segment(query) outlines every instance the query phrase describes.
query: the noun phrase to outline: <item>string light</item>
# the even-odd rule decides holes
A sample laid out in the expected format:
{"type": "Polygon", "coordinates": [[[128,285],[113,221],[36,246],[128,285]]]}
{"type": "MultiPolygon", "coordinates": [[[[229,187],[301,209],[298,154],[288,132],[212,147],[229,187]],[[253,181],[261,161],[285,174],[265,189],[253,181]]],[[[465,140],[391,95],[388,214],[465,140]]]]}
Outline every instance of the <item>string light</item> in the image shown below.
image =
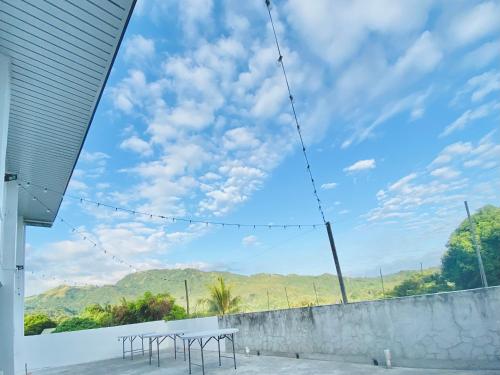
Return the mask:
{"type": "Polygon", "coordinates": [[[131,214],[137,216],[137,215],[145,217],[171,221],[173,223],[200,224],[216,226],[226,228],[226,227],[241,228],[251,228],[255,229],[260,228],[293,228],[300,229],[309,227],[310,228],[323,224],[253,224],[212,221],[204,219],[186,218],[162,215],[142,211],[134,210],[101,202],[86,198],[63,193],[20,179],[22,181],[27,185],[24,188],[36,187],[45,190],[46,189],[51,192],[59,195],[63,198],[69,198],[77,200],[82,204],[87,203],[98,207],[102,207],[114,210],[116,213],[118,211],[131,214]]]}
{"type": "MultiPolygon", "coordinates": [[[[301,128],[298,119],[294,103],[294,98],[292,94],[283,60],[283,55],[281,51],[277,36],[273,19],[271,13],[271,4],[270,0],[265,0],[272,28],[279,57],[278,58],[278,62],[281,66],[282,70],[285,80],[289,96],[290,103],[294,118],[302,149],[306,164],[306,166],[311,182],[313,190],[313,193],[316,199],[318,205],[318,209],[321,215],[324,224],[326,224],[326,221],[323,208],[322,209],[321,201],[318,194],[315,181],[312,173],[310,164],[302,134],[301,128]]],[[[313,224],[313,228],[315,227],[313,224]]]]}
{"type": "MultiPolygon", "coordinates": [[[[59,216],[59,221],[69,227],[73,233],[77,233],[83,240],[89,242],[93,248],[97,248],[98,244],[63,218],[59,216]]],[[[112,255],[112,259],[116,261],[120,264],[124,264],[125,265],[136,272],[137,268],[115,255],[111,254],[107,249],[101,248],[103,253],[107,255],[112,255]]],[[[50,208],[37,197],[33,194],[25,187],[21,184],[17,184],[30,195],[41,205],[45,208],[47,212],[51,212],[50,208]]],[[[31,186],[28,183],[27,186],[31,186]]]]}

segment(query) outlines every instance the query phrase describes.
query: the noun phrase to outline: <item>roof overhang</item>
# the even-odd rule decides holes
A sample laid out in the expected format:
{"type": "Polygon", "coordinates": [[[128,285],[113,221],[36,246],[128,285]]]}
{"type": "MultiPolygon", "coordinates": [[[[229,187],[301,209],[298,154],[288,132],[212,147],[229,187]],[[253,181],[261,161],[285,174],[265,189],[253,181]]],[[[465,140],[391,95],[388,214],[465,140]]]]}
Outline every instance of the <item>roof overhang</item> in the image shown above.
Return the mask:
{"type": "Polygon", "coordinates": [[[61,205],[62,197],[49,191],[65,192],[77,161],[135,4],[135,0],[24,0],[5,0],[0,7],[0,53],[9,56],[11,61],[11,101],[7,144],[6,171],[17,174],[20,181],[29,181],[35,195],[43,193],[44,189],[35,187],[46,187],[49,192],[38,197],[48,207],[42,207],[25,189],[20,189],[19,213],[28,225],[51,226],[61,205]]]}

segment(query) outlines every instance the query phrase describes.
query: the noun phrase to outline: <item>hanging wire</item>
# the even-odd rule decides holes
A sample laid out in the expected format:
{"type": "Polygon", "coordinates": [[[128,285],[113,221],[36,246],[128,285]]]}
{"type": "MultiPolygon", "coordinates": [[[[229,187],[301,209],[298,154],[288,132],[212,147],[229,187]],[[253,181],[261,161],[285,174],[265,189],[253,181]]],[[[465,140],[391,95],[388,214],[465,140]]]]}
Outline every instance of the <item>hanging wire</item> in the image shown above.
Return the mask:
{"type": "MultiPolygon", "coordinates": [[[[99,248],[106,255],[110,256],[116,263],[121,264],[127,267],[133,271],[133,272],[137,272],[137,267],[136,267],[110,252],[106,249],[99,245],[89,237],[85,232],[81,231],[69,222],[63,218],[59,216],[59,221],[67,226],[72,232],[77,234],[85,241],[91,244],[93,248],[99,248]]],[[[45,208],[48,213],[53,212],[46,204],[30,191],[25,187],[21,183],[17,185],[33,198],[33,200],[38,202],[41,206],[45,208]]]]}
{"type": "Polygon", "coordinates": [[[323,224],[319,223],[313,224],[253,224],[217,221],[195,218],[175,217],[177,216],[162,215],[138,210],[134,210],[86,198],[65,193],[50,189],[48,187],[39,185],[20,179],[26,186],[22,186],[26,190],[32,187],[36,187],[43,190],[44,193],[50,192],[59,195],[63,198],[67,197],[72,199],[77,200],[81,203],[86,203],[101,207],[112,209],[116,212],[124,212],[134,215],[138,215],[146,217],[165,220],[173,223],[180,222],[190,224],[200,224],[223,227],[246,228],[251,228],[255,229],[260,228],[280,228],[284,229],[289,228],[295,228],[299,229],[306,228],[314,228],[323,224]]]}
{"type": "Polygon", "coordinates": [[[283,55],[281,51],[277,36],[273,19],[271,13],[271,4],[270,0],[265,0],[272,28],[277,49],[279,57],[278,56],[278,61],[281,66],[285,80],[289,96],[289,98],[297,130],[306,164],[306,166],[310,179],[313,189],[313,193],[317,201],[319,211],[321,215],[324,224],[326,224],[325,216],[319,196],[314,178],[312,173],[310,164],[302,134],[301,128],[299,122],[294,103],[294,98],[292,94],[285,67],[283,59],[283,55]]]}
{"type": "Polygon", "coordinates": [[[41,272],[29,271],[25,271],[25,273],[34,277],[40,279],[40,278],[45,280],[56,281],[58,280],[69,286],[77,286],[94,287],[98,287],[98,285],[84,282],[79,282],[73,281],[63,278],[59,278],[55,276],[52,274],[41,272]]]}

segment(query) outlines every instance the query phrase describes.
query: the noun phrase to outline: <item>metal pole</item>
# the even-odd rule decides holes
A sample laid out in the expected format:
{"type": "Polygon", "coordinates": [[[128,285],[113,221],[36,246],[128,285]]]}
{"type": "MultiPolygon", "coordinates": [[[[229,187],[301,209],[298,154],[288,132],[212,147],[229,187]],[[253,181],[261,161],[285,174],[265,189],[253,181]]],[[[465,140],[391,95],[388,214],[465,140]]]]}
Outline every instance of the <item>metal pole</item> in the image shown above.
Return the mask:
{"type": "Polygon", "coordinates": [[[313,282],[313,286],[316,298],[316,304],[319,305],[318,296],[316,288],[315,282],[313,282]]]}
{"type": "Polygon", "coordinates": [[[384,281],[383,279],[382,270],[380,267],[379,271],[380,269],[380,274],[382,289],[384,299],[385,297],[384,281]]]}
{"type": "Polygon", "coordinates": [[[485,272],[481,255],[480,251],[481,250],[480,245],[480,244],[477,240],[475,229],[475,227],[472,221],[467,201],[464,201],[465,206],[468,218],[470,230],[471,232],[472,240],[476,253],[478,260],[479,267],[481,279],[483,286],[484,287],[488,287],[488,284],[485,272]]]}
{"type": "Polygon", "coordinates": [[[187,280],[184,280],[185,288],[186,302],[186,306],[187,316],[189,317],[190,314],[189,309],[189,298],[188,289],[187,280]]]}
{"type": "Polygon", "coordinates": [[[422,276],[423,274],[423,264],[424,263],[420,262],[420,269],[422,276]]]}
{"type": "Polygon", "coordinates": [[[286,298],[288,306],[289,309],[290,307],[290,305],[287,292],[287,288],[285,287],[284,286],[286,298]]]}
{"type": "Polygon", "coordinates": [[[330,222],[326,222],[326,226],[330,244],[336,268],[338,278],[341,292],[342,296],[342,301],[345,305],[348,301],[346,293],[342,274],[338,257],[331,228],[330,222]]]}

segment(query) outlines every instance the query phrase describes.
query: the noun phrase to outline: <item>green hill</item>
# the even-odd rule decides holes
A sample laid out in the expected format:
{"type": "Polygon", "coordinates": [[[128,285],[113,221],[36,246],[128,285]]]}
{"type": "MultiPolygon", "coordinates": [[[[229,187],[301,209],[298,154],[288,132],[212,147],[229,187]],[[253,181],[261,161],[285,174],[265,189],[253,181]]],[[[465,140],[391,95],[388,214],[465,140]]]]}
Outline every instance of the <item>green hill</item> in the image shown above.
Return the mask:
{"type": "MultiPolygon", "coordinates": [[[[115,284],[97,287],[72,287],[64,285],[34,296],[27,297],[25,307],[27,313],[36,312],[45,312],[52,316],[63,315],[76,315],[86,306],[93,303],[108,304],[118,303],[121,298],[134,299],[148,291],[155,293],[171,293],[180,305],[185,305],[184,279],[188,281],[190,305],[190,313],[203,312],[205,307],[200,300],[208,296],[207,287],[221,275],[233,289],[234,295],[241,295],[243,311],[259,311],[268,309],[268,292],[270,309],[286,308],[288,305],[285,293],[285,286],[291,307],[316,303],[315,284],[319,304],[339,303],[340,293],[336,276],[329,274],[314,276],[267,274],[262,273],[249,276],[225,272],[207,272],[191,269],[182,270],[149,270],[128,275],[115,284]]],[[[383,297],[380,277],[346,277],[345,282],[349,301],[369,300],[383,297]]],[[[418,271],[402,271],[395,274],[384,276],[384,284],[386,292],[418,271]]],[[[436,270],[427,269],[425,274],[436,270]]]]}

